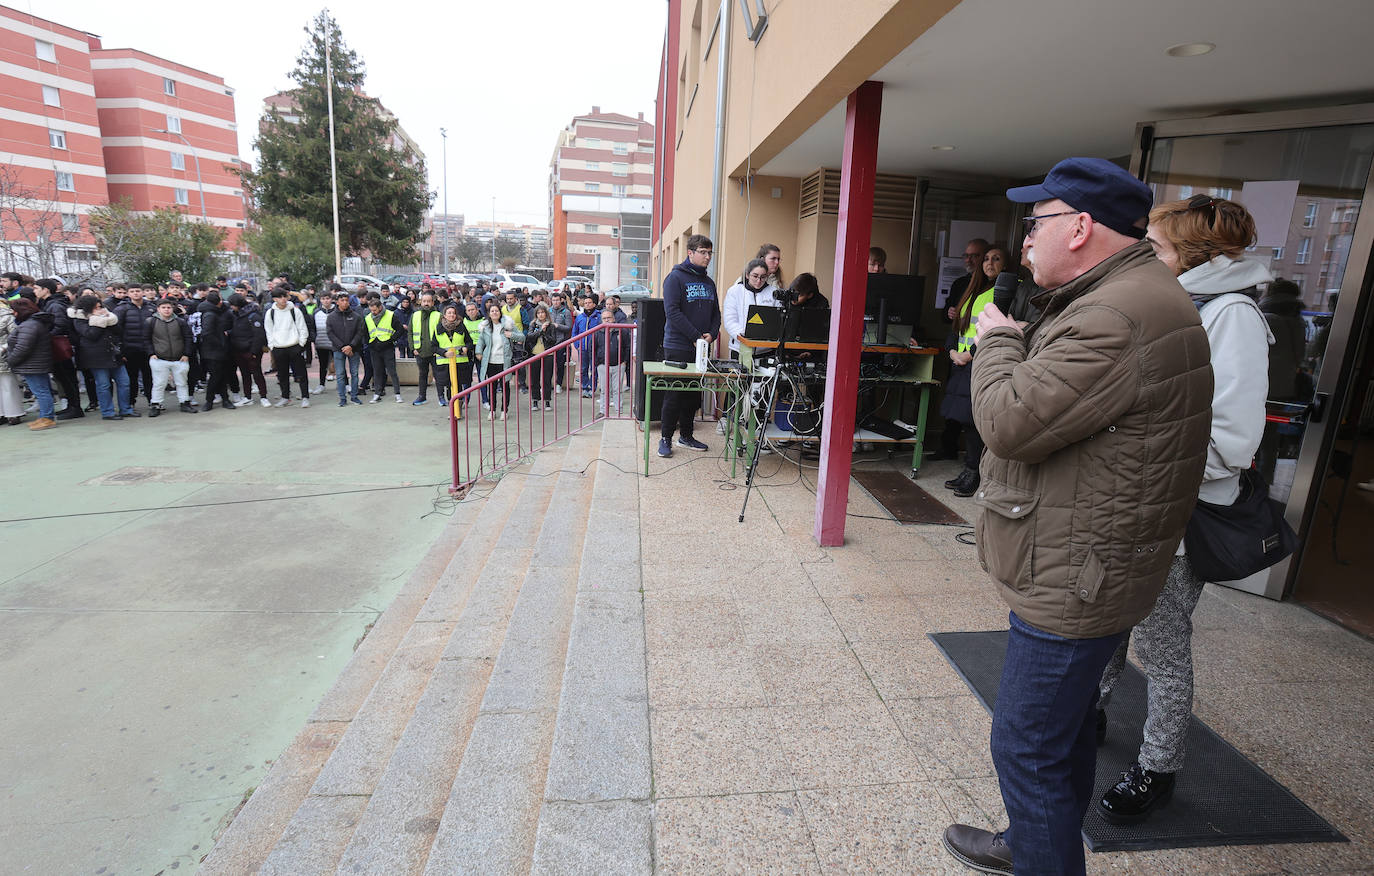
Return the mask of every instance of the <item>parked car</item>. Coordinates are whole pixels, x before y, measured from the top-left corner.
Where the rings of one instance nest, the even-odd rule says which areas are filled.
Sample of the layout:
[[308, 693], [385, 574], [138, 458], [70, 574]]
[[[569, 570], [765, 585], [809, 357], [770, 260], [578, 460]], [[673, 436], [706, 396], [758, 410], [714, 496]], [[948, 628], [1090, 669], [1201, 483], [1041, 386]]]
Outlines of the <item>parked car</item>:
[[619, 296], [623, 303], [634, 303], [652, 297], [651, 290], [644, 284], [631, 282], [615, 287], [606, 294]]
[[591, 278], [583, 277], [568, 276], [558, 280], [549, 281], [548, 287], [550, 291], [561, 291], [565, 293], [571, 293], [580, 283], [592, 283]]
[[343, 274], [333, 279], [350, 292], [355, 292], [359, 283], [364, 284], [368, 292], [380, 292], [383, 281], [371, 275], [355, 274]]
[[504, 272], [497, 272], [492, 275], [495, 280], [497, 291], [502, 294], [508, 291], [523, 289], [531, 291], [544, 287], [544, 283], [531, 275], [523, 274], [515, 274]]
[[400, 287], [418, 291], [420, 287], [420, 274], [410, 273], [392, 274], [382, 278], [383, 282], [392, 288]]

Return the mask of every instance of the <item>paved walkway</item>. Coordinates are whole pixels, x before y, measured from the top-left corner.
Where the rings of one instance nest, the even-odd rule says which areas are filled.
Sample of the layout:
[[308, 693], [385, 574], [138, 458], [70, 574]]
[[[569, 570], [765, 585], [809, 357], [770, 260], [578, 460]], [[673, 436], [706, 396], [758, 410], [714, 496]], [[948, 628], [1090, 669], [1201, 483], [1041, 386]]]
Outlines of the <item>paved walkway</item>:
[[[193, 870], [219, 828], [297, 732], [349, 658], [366, 628], [386, 607], [447, 522], [443, 515], [428, 516], [434, 489], [407, 489], [294, 499], [288, 497], [434, 483], [447, 475], [447, 435], [441, 410], [389, 403], [341, 410], [330, 392], [308, 410], [249, 408], [108, 423], [91, 416], [42, 434], [12, 428], [0, 433], [7, 454], [0, 519], [97, 512], [93, 515], [0, 524], [4, 561], [0, 571], [0, 686], [7, 704], [0, 714], [0, 845], [5, 873], [150, 873]], [[98, 513], [181, 505], [187, 510]], [[288, 499], [235, 505], [208, 504], [260, 498]]]
[[[802, 872], [968, 873], [943, 851], [939, 835], [952, 819], [999, 828], [1005, 817], [988, 748], [990, 722], [983, 708], [925, 636], [932, 631], [1006, 629], [1007, 611], [954, 527], [897, 525], [852, 481], [845, 547], [821, 550], [810, 538], [815, 472], [782, 464], [751, 501], [745, 525], [736, 523], [743, 490], [729, 488], [718, 461], [698, 458], [686, 467], [681, 454], [653, 465], [662, 475], [641, 481], [644, 601], [655, 802], [654, 851], [657, 872]], [[1374, 645], [1298, 607], [1209, 586], [1196, 612], [1197, 714], [1352, 839], [1352, 843], [1260, 846], [1088, 855], [1089, 873], [1301, 873], [1369, 871], [1374, 865], [1374, 760]], [[939, 487], [955, 470], [950, 463], [929, 465], [920, 480], [971, 521], [977, 509]]]

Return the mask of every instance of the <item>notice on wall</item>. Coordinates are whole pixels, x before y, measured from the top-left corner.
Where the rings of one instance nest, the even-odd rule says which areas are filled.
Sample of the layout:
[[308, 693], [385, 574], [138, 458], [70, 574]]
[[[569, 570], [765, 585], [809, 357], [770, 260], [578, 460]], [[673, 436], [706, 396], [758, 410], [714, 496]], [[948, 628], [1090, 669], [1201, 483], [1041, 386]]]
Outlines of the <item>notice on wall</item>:
[[962, 257], [946, 257], [940, 259], [940, 267], [935, 302], [936, 309], [942, 310], [947, 308], [950, 289], [954, 281], [966, 273]]
[[996, 226], [995, 222], [952, 220], [944, 254], [951, 257], [961, 257], [969, 240], [980, 238], [990, 243], [995, 241], [996, 235]]
[[1273, 180], [1269, 181], [1246, 181], [1236, 200], [1245, 206], [1255, 220], [1257, 235], [1256, 245], [1260, 247], [1282, 247], [1286, 245], [1290, 226], [1292, 222], [1299, 184], [1299, 180]]

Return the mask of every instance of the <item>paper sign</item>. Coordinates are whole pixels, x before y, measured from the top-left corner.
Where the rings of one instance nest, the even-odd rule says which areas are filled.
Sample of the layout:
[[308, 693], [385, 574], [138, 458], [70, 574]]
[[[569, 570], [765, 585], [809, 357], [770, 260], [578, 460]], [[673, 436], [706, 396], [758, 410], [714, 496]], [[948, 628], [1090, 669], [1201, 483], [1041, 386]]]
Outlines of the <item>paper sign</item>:
[[953, 220], [950, 224], [950, 230], [947, 240], [946, 256], [954, 256], [961, 257], [968, 242], [973, 239], [980, 238], [989, 242], [994, 242], [996, 238], [996, 226], [995, 222]]
[[940, 269], [935, 300], [936, 309], [943, 310], [948, 306], [948, 300], [950, 289], [954, 281], [966, 273], [962, 257], [947, 257], [940, 260]]
[[1246, 181], [1237, 200], [1246, 207], [1255, 220], [1257, 233], [1256, 245], [1260, 247], [1284, 247], [1287, 243], [1289, 230], [1292, 223], [1299, 184], [1299, 180], [1274, 180], [1270, 181]]

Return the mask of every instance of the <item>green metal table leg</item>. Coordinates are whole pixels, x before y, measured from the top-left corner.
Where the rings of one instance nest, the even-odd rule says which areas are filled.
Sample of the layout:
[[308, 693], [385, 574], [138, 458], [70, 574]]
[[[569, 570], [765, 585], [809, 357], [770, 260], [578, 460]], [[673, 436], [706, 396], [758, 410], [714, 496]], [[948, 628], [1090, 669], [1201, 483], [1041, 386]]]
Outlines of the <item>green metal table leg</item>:
[[916, 438], [913, 456], [912, 467], [913, 478], [918, 474], [921, 465], [928, 412], [928, 404], [931, 388], [929, 384], [922, 384], [918, 406]]

